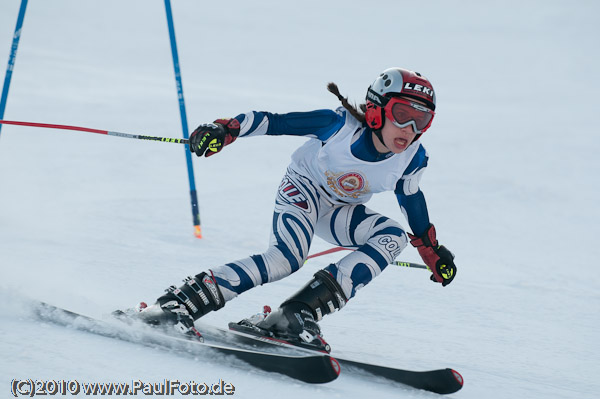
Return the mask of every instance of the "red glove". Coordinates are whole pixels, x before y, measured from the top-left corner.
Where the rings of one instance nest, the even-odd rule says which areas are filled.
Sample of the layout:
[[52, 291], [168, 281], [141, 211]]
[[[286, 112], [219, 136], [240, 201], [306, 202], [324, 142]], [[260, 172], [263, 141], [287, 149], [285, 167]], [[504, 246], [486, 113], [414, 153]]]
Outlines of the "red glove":
[[439, 245], [436, 236], [435, 225], [431, 224], [422, 237], [418, 237], [408, 233], [411, 240], [411, 244], [416, 247], [421, 257], [432, 273], [431, 281], [442, 283], [442, 287], [450, 284], [456, 275], [456, 267], [453, 260], [454, 256], [446, 247]]
[[203, 155], [208, 157], [221, 151], [226, 146], [234, 142], [238, 137], [240, 129], [239, 121], [235, 119], [217, 119], [214, 123], [201, 125], [190, 135], [190, 151], [195, 153], [199, 157]]

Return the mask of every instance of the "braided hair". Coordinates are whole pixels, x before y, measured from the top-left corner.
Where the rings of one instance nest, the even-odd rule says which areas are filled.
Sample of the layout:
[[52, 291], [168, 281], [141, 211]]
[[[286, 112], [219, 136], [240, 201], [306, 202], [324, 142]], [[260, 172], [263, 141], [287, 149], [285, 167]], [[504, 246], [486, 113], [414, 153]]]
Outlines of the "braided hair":
[[351, 115], [355, 117], [359, 122], [364, 123], [366, 122], [365, 116], [366, 108], [366, 104], [361, 104], [357, 107], [349, 103], [347, 97], [343, 97], [340, 93], [338, 87], [335, 83], [331, 82], [327, 86], [328, 91], [335, 95], [339, 100], [342, 104], [343, 107], [349, 111]]

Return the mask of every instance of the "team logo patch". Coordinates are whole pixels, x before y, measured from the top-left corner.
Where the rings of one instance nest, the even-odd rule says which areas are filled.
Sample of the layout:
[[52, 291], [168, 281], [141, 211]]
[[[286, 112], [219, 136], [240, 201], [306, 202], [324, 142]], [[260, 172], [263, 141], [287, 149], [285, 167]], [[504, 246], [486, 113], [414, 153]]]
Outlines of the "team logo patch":
[[287, 178], [285, 178], [282, 182], [279, 188], [278, 195], [283, 201], [296, 206], [304, 210], [309, 210], [309, 205], [306, 196], [300, 191], [292, 181]]
[[338, 186], [346, 192], [351, 193], [360, 190], [364, 189], [364, 179], [359, 173], [347, 173], [341, 176], [337, 180]]
[[326, 172], [328, 186], [339, 195], [342, 197], [346, 196], [348, 197], [357, 198], [361, 195], [369, 192], [368, 184], [363, 176], [357, 172], [350, 172], [339, 174], [335, 174], [330, 172]]

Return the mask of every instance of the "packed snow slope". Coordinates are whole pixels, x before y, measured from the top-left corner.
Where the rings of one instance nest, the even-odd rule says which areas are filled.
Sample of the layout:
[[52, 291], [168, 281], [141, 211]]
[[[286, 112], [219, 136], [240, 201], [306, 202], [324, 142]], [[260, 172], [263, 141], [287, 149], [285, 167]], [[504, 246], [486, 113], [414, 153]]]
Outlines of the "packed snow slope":
[[[600, 59], [597, 51], [599, 2], [593, 1], [324, 1], [233, 1], [205, 2], [177, 0], [173, 8], [190, 130], [198, 124], [252, 110], [286, 112], [338, 107], [338, 100], [324, 88], [332, 80], [351, 101], [362, 102], [368, 85], [385, 67], [398, 66], [420, 71], [434, 83], [439, 107], [432, 128], [421, 138], [431, 157], [422, 185], [440, 241], [455, 253], [458, 275], [448, 288], [430, 282], [426, 271], [390, 267], [363, 290], [342, 311], [323, 319], [322, 329], [335, 351], [363, 360], [412, 369], [455, 368], [463, 374], [466, 384], [453, 398], [593, 398], [598, 394], [600, 305], [598, 261], [600, 142], [597, 125]], [[97, 317], [142, 301], [152, 302], [166, 287], [210, 267], [263, 251], [267, 247], [275, 190], [294, 150], [305, 138], [263, 137], [242, 139], [211, 159], [194, 159], [204, 239], [193, 236], [184, 146], [65, 131], [4, 126], [0, 138], [0, 358], [0, 395], [7, 398], [12, 379], [77, 380], [81, 382], [158, 382], [167, 379], [213, 383], [221, 379], [236, 386], [235, 397], [340, 398], [384, 397], [421, 398], [434, 395], [383, 382], [343, 376], [328, 385], [311, 386], [277, 375], [243, 368], [224, 358], [219, 362], [144, 347], [41, 323], [28, 314], [27, 299], [43, 300]], [[181, 125], [163, 1], [31, 1], [28, 7], [4, 119], [63, 124], [166, 137], [181, 137]], [[289, 279], [254, 289], [202, 320], [220, 327], [259, 311], [265, 303], [276, 306], [320, 269], [342, 256], [335, 254], [313, 259]], [[6, 66], [20, 0], [0, 1], [0, 65]], [[392, 193], [374, 197], [368, 206], [407, 225]], [[399, 258], [419, 262], [418, 253], [410, 246]], [[317, 238], [312, 252], [331, 247]]]

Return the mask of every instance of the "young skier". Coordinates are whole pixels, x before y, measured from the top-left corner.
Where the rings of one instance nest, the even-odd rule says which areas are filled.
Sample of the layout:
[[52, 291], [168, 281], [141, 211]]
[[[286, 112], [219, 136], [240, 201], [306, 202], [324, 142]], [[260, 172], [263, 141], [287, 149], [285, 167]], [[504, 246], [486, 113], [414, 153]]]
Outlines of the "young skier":
[[[357, 109], [341, 96], [336, 85], [331, 82], [328, 87], [343, 104], [339, 109], [279, 114], [255, 111], [200, 126], [190, 136], [190, 150], [200, 157], [214, 155], [240, 138], [262, 135], [289, 135], [310, 137], [295, 153], [277, 192], [269, 247], [266, 252], [209, 269], [193, 277], [188, 277], [180, 288], [173, 286], [151, 306], [137, 314], [147, 323], [172, 325], [185, 334], [195, 334], [194, 321], [211, 311], [220, 309], [229, 301], [253, 287], [279, 280], [298, 270], [306, 260], [314, 233], [334, 245], [356, 249], [336, 262], [315, 273], [310, 281], [265, 318], [257, 321], [243, 320], [240, 325], [278, 338], [320, 348], [324, 344], [318, 322], [324, 316], [342, 308], [357, 292], [385, 269], [407, 245], [408, 237], [432, 272], [431, 280], [445, 286], [453, 280], [456, 274], [453, 254], [437, 241], [435, 228], [430, 222], [424, 196], [419, 187], [419, 181], [427, 165], [428, 156], [419, 139], [432, 123], [436, 104], [434, 91], [430, 82], [418, 73], [400, 68], [390, 68], [381, 73], [367, 90], [366, 102]], [[373, 194], [393, 190], [412, 231], [408, 233], [396, 222], [364, 206]]]

